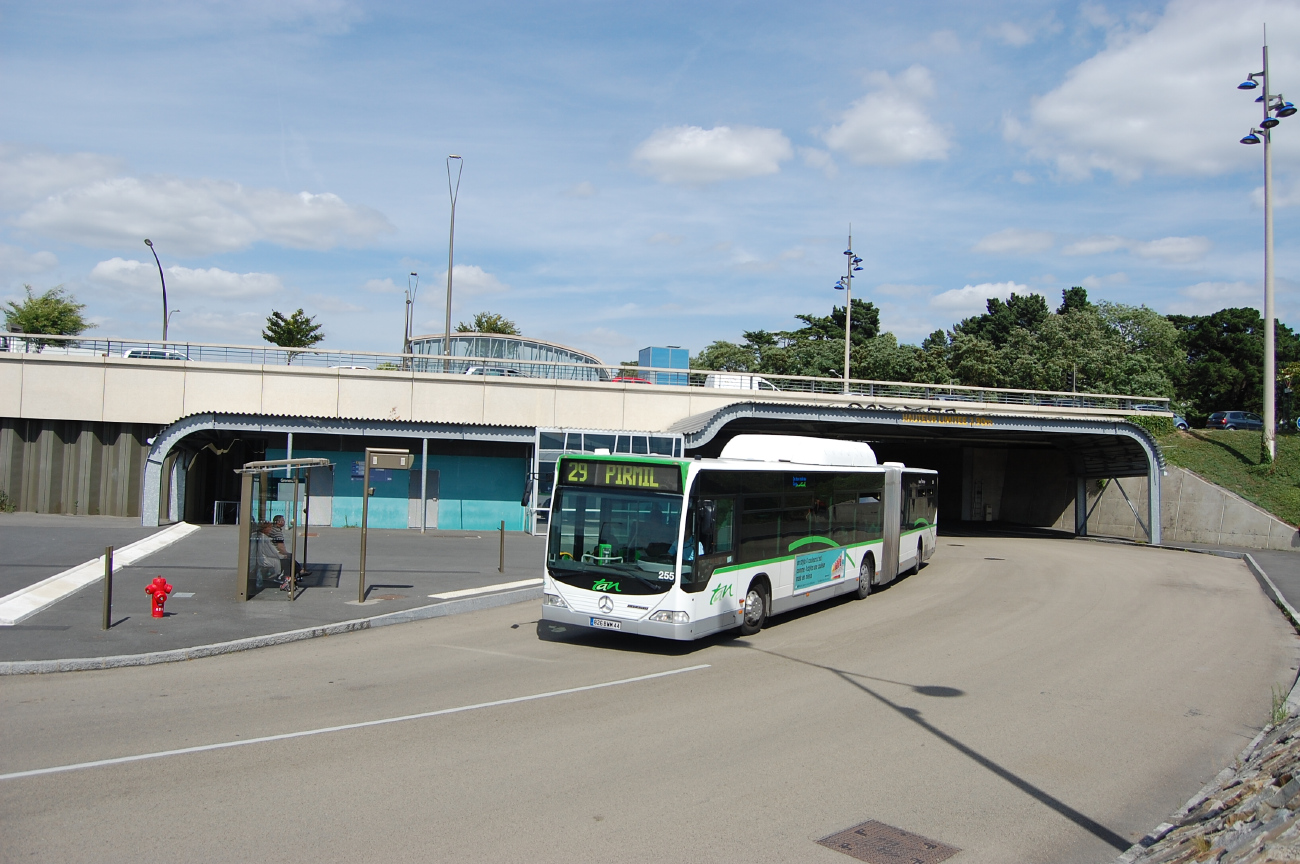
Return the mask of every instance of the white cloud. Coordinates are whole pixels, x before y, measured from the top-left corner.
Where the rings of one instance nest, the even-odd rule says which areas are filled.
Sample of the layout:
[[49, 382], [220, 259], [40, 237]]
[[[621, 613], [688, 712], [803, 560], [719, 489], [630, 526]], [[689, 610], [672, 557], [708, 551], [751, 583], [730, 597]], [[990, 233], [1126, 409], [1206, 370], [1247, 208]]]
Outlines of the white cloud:
[[872, 73], [867, 79], [872, 91], [852, 104], [841, 116], [839, 123], [826, 132], [824, 139], [831, 149], [845, 154], [856, 164], [898, 164], [916, 161], [946, 159], [951, 143], [945, 130], [932, 121], [925, 107], [934, 100], [935, 90], [930, 72], [922, 66], [913, 66], [893, 78], [884, 72]]
[[1051, 248], [1055, 242], [1055, 236], [1050, 232], [1009, 228], [985, 236], [972, 247], [973, 251], [992, 254], [1028, 255], [1045, 251]]
[[989, 35], [1007, 45], [1014, 47], [1021, 47], [1034, 41], [1034, 36], [1030, 30], [1020, 25], [1010, 22], [1004, 22], [987, 28]]
[[366, 293], [375, 294], [393, 294], [402, 293], [404, 289], [400, 288], [393, 282], [391, 278], [387, 278], [382, 280], [376, 279], [370, 279], [363, 285], [361, 290]]
[[122, 170], [122, 162], [114, 158], [91, 153], [56, 154], [38, 150], [24, 150], [12, 145], [0, 145], [0, 206], [19, 207], [28, 205], [49, 195], [113, 176]]
[[239, 250], [261, 241], [297, 248], [324, 250], [340, 245], [358, 245], [394, 228], [383, 215], [369, 208], [349, 205], [335, 194], [289, 193], [274, 189], [247, 188], [232, 182], [155, 177], [121, 177], [93, 182], [49, 196], [20, 215], [15, 224], [24, 229], [89, 246], [116, 247], [139, 244], [145, 236], [155, 240], [162, 255], [197, 255]]
[[588, 181], [582, 181], [571, 187], [565, 193], [568, 197], [581, 198], [589, 198], [594, 196], [597, 191], [595, 185]]
[[1200, 236], [1192, 237], [1168, 237], [1143, 243], [1136, 243], [1130, 248], [1134, 255], [1145, 258], [1154, 258], [1169, 264], [1193, 263], [1202, 259], [1212, 246], [1208, 238]]
[[1099, 169], [1132, 180], [1148, 170], [1172, 174], [1210, 175], [1257, 164], [1257, 158], [1236, 142], [1260, 117], [1252, 96], [1236, 90], [1234, 85], [1259, 66], [1260, 22], [1267, 19], [1274, 44], [1271, 61], [1275, 70], [1300, 66], [1300, 48], [1294, 35], [1300, 33], [1300, 4], [1269, 3], [1266, 11], [1261, 1], [1228, 3], [1217, 0], [1173, 0], [1149, 29], [1112, 30], [1106, 48], [1070, 71], [1062, 85], [1032, 103], [1027, 124], [1009, 118], [1005, 130], [1008, 138], [1022, 142], [1034, 156], [1054, 163], [1065, 176], [1082, 178]]
[[1079, 284], [1086, 289], [1090, 291], [1096, 290], [1107, 285], [1120, 284], [1128, 283], [1128, 276], [1123, 272], [1117, 272], [1100, 277], [1094, 275], [1090, 275], [1080, 280]]
[[[453, 315], [463, 313], [467, 301], [507, 292], [512, 288], [509, 284], [501, 282], [496, 276], [475, 265], [455, 265], [453, 269], [452, 289], [453, 293]], [[428, 319], [421, 325], [429, 332], [442, 333], [445, 325], [445, 289], [447, 278], [447, 271], [441, 271], [430, 284], [434, 286], [435, 292], [440, 286], [442, 290], [428, 298], [428, 302], [436, 304], [440, 314], [437, 318]]]
[[1040, 292], [1031, 290], [1028, 286], [1008, 281], [997, 283], [983, 283], [976, 285], [967, 285], [960, 289], [952, 289], [933, 296], [929, 300], [929, 306], [936, 309], [965, 316], [984, 312], [987, 307], [987, 300], [994, 297], [1005, 300], [1012, 294], [1023, 295]]
[[1028, 172], [1021, 170], [1016, 170], [1011, 175], [1014, 182], [1024, 185], [1034, 184], [1035, 178]]
[[47, 271], [52, 269], [58, 265], [58, 259], [53, 253], [46, 251], [31, 253], [21, 248], [0, 243], [0, 273], [15, 274], [33, 274]]
[[676, 246], [683, 242], [684, 237], [664, 232], [657, 232], [648, 238], [648, 242], [652, 244], [663, 244]]
[[1105, 254], [1127, 248], [1131, 241], [1115, 235], [1095, 235], [1070, 244], [1063, 248], [1062, 253], [1071, 256], [1078, 256], [1100, 254]]
[[1168, 237], [1150, 241], [1139, 241], [1115, 235], [1095, 235], [1067, 245], [1062, 251], [1064, 255], [1081, 256], [1110, 253], [1125, 250], [1139, 257], [1158, 260], [1164, 263], [1173, 265], [1194, 263], [1204, 258], [1212, 246], [1211, 241], [1204, 236], [1182, 237]]
[[838, 167], [830, 153], [821, 149], [808, 147], [799, 147], [799, 152], [804, 161], [808, 166], [821, 171], [829, 178], [835, 178], [838, 174]]
[[[280, 278], [273, 274], [255, 272], [240, 274], [215, 268], [199, 269], [174, 266], [164, 268], [170, 298], [175, 299], [189, 294], [224, 300], [264, 297], [279, 293], [284, 287]], [[90, 280], [136, 291], [154, 291], [159, 289], [158, 271], [153, 261], [144, 262], [116, 257], [99, 263], [90, 272]]]
[[1183, 299], [1170, 304], [1168, 311], [1179, 314], [1208, 314], [1228, 307], [1252, 307], [1261, 310], [1263, 305], [1263, 290], [1260, 284], [1241, 281], [1233, 282], [1202, 282], [1180, 289], [1179, 294]]
[[720, 126], [707, 130], [697, 126], [678, 126], [659, 129], [637, 147], [633, 153], [633, 160], [644, 170], [663, 182], [690, 185], [702, 185], [728, 179], [738, 179], [778, 173], [781, 162], [792, 158], [793, 151], [789, 140], [777, 129]]

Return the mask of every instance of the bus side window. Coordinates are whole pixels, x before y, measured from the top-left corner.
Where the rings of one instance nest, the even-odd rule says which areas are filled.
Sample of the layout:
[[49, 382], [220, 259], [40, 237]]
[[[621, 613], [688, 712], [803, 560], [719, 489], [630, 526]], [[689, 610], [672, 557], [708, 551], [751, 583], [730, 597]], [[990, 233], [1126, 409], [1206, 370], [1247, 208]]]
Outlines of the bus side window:
[[734, 498], [718, 498], [715, 502], [715, 524], [712, 548], [706, 549], [706, 553], [730, 552], [734, 550], [735, 517]]

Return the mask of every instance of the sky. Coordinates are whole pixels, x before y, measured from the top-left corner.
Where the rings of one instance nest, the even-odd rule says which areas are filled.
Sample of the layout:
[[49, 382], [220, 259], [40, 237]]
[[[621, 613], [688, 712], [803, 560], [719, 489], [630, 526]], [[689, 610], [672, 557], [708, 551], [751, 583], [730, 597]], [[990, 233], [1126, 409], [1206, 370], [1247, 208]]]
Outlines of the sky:
[[[1300, 97], [1300, 2], [927, 2], [381, 3], [332, 0], [0, 3], [0, 301], [61, 285], [85, 305], [98, 337], [159, 339], [162, 319], [158, 272], [144, 239], [152, 239], [167, 276], [171, 339], [257, 345], [268, 313], [302, 308], [324, 326], [326, 348], [400, 352], [406, 293], [416, 271], [415, 333], [443, 332], [450, 209], [446, 156], [464, 157], [454, 221], [453, 324], [484, 310], [506, 315], [527, 335], [576, 347], [615, 364], [654, 344], [698, 349], [753, 329], [792, 329], [799, 313], [826, 314], [838, 303], [850, 227], [861, 264], [852, 292], [882, 308], [882, 326], [912, 344], [1011, 293], [1042, 293], [1055, 308], [1065, 287], [1084, 285], [1093, 299], [1147, 305], [1163, 313], [1203, 314], [1228, 306], [1263, 306], [1263, 148], [1239, 144], [1262, 110], [1237, 84], [1260, 67], [1264, 24], [1269, 28], [1271, 90]], [[1300, 113], [1273, 132], [1277, 315], [1300, 326]]]

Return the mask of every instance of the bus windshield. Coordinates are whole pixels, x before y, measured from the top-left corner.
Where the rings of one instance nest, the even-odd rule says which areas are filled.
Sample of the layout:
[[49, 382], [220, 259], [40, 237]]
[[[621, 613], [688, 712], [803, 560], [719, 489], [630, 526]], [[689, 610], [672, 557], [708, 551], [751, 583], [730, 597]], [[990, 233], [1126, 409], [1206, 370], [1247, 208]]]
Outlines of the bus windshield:
[[627, 594], [665, 593], [674, 584], [678, 537], [683, 499], [677, 495], [567, 486], [558, 486], [553, 497], [548, 546], [548, 569], [552, 578], [573, 586], [599, 591]]

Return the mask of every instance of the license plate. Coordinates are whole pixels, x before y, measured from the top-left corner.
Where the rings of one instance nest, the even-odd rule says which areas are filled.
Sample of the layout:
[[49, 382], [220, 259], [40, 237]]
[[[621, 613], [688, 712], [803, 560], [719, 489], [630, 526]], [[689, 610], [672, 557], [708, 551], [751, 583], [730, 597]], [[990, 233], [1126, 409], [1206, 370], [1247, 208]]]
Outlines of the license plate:
[[590, 620], [590, 627], [597, 628], [615, 630], [621, 630], [621, 622], [616, 620], [603, 619], [592, 617]]

